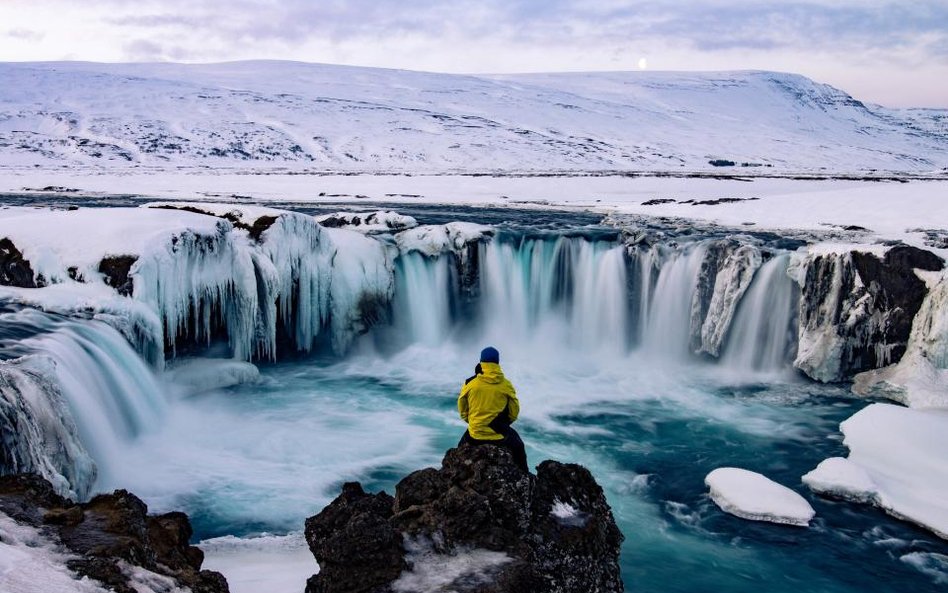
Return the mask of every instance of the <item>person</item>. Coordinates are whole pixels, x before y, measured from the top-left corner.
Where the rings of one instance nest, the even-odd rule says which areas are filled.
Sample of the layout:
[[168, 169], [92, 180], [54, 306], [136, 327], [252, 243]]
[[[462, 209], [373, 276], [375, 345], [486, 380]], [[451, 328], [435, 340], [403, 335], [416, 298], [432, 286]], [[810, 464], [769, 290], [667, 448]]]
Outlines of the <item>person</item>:
[[514, 386], [504, 375], [499, 363], [499, 353], [496, 348], [488, 346], [481, 351], [480, 362], [475, 368], [475, 375], [466, 380], [458, 399], [458, 408], [461, 419], [468, 423], [468, 427], [458, 444], [459, 448], [463, 444], [477, 445], [490, 444], [507, 448], [512, 454], [515, 462], [522, 471], [529, 472], [524, 444], [518, 433], [511, 425], [519, 417], [520, 406]]

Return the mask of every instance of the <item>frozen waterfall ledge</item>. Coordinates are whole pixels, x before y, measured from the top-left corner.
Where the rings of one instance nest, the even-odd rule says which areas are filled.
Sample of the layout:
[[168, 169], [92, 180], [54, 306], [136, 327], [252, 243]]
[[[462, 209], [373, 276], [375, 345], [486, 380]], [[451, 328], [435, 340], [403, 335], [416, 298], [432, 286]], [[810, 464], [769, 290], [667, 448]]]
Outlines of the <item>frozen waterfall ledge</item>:
[[760, 474], [739, 468], [718, 468], [709, 473], [705, 479], [705, 483], [710, 489], [710, 497], [723, 511], [743, 519], [806, 527], [815, 515], [815, 511], [804, 498], [792, 490], [775, 482]]
[[880, 403], [870, 405], [842, 423], [840, 427], [850, 452], [848, 458], [829, 458], [803, 477], [803, 481], [816, 493], [858, 502], [867, 502], [879, 507], [894, 517], [914, 523], [933, 532], [944, 539], [948, 539], [948, 499], [944, 494], [948, 487], [948, 467], [944, 462], [944, 453], [948, 448], [948, 410], [920, 410]]

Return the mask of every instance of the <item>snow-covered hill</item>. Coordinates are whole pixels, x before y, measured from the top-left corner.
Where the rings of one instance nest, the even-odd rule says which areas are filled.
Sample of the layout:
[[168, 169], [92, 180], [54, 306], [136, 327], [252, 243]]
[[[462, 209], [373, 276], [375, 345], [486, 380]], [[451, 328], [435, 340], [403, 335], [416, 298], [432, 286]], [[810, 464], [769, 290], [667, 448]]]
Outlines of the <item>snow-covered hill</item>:
[[[948, 111], [888, 109], [864, 104], [841, 91], [797, 75], [768, 72], [691, 73], [640, 72], [467, 76], [271, 61], [254, 61], [207, 65], [55, 63], [0, 64], [0, 166], [100, 165], [124, 167], [133, 165], [431, 172], [455, 171], [612, 170], [829, 171], [940, 171], [948, 167]], [[734, 161], [734, 167], [715, 168], [709, 161]]]

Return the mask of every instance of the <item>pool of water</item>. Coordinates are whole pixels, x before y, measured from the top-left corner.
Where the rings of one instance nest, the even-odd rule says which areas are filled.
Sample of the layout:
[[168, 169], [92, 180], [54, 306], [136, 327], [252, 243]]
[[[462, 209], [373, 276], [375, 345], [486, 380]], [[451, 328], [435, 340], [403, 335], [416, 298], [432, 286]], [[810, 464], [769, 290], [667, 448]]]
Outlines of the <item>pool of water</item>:
[[[586, 464], [604, 487], [625, 538], [621, 560], [626, 587], [633, 591], [865, 591], [935, 591], [941, 588], [938, 568], [924, 572], [903, 558], [910, 554], [948, 554], [948, 545], [936, 537], [871, 508], [814, 497], [799, 479], [826, 457], [846, 454], [837, 425], [865, 405], [840, 388], [815, 384], [791, 375], [733, 378], [711, 365], [663, 365], [641, 354], [607, 360], [577, 351], [554, 355], [507, 351], [504, 356], [505, 370], [518, 388], [524, 412], [518, 427], [527, 444], [532, 466], [547, 458]], [[367, 489], [393, 491], [398, 479], [414, 469], [435, 465], [464, 429], [455, 411], [457, 388], [470, 371], [475, 350], [459, 346], [411, 347], [396, 354], [381, 355], [365, 344], [344, 361], [317, 359], [264, 366], [261, 382], [174, 401], [164, 422], [129, 448], [116, 484], [141, 494], [155, 508], [184, 508], [192, 517], [198, 539], [300, 531], [304, 520], [333, 498], [344, 481], [360, 480]], [[758, 471], [804, 495], [818, 513], [809, 529], [745, 521], [722, 513], [710, 500], [702, 480], [709, 471], [725, 465]]]

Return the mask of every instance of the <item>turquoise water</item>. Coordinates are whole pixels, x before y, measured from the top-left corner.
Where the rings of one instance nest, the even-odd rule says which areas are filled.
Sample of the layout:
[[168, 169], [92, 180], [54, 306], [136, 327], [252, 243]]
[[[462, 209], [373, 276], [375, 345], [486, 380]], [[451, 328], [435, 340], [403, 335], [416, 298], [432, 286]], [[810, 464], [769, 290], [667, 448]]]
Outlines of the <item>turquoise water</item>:
[[[940, 572], [924, 573], [899, 558], [913, 552], [948, 554], [948, 545], [932, 535], [867, 507], [817, 498], [800, 484], [800, 477], [826, 457], [846, 454], [836, 427], [867, 402], [850, 398], [845, 390], [787, 377], [737, 385], [713, 367], [699, 365], [662, 369], [631, 356], [593, 369], [583, 357], [571, 364], [553, 360], [543, 368], [512, 352], [504, 366], [519, 390], [525, 412], [519, 426], [533, 466], [547, 458], [584, 463], [604, 487], [626, 539], [621, 557], [624, 580], [631, 591], [937, 591]], [[317, 360], [277, 364], [263, 369], [264, 381], [175, 402], [167, 426], [129, 451], [131, 467], [148, 468], [120, 478], [154, 506], [182, 507], [192, 516], [198, 539], [228, 534], [278, 533], [301, 530], [303, 520], [334, 497], [343, 481], [361, 480], [367, 489], [392, 491], [398, 480], [409, 471], [438, 463], [444, 451], [455, 444], [463, 427], [455, 412], [456, 388], [467, 372], [466, 349], [444, 347], [427, 350], [418, 347], [387, 358], [369, 351], [354, 354], [344, 362]], [[818, 516], [808, 529], [745, 521], [722, 513], [708, 498], [703, 480], [707, 473], [720, 466], [736, 466], [760, 472], [798, 491], [812, 503]]]

